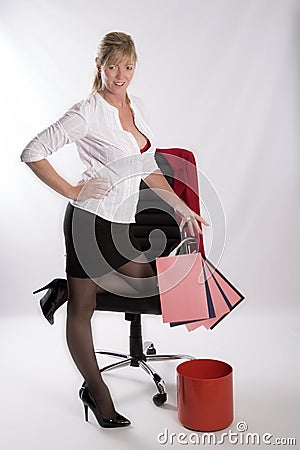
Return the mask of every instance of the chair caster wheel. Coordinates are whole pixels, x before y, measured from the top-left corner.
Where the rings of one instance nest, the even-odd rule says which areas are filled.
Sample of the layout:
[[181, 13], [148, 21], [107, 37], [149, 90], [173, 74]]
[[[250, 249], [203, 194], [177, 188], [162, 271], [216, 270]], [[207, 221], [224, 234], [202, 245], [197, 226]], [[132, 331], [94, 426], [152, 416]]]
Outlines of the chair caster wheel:
[[147, 355], [154, 355], [156, 354], [156, 350], [154, 346], [153, 347], [153, 343], [151, 346], [149, 346], [146, 352]]
[[158, 393], [153, 396], [153, 401], [156, 406], [160, 406], [164, 403], [166, 402], [167, 398], [167, 394], [165, 393]]

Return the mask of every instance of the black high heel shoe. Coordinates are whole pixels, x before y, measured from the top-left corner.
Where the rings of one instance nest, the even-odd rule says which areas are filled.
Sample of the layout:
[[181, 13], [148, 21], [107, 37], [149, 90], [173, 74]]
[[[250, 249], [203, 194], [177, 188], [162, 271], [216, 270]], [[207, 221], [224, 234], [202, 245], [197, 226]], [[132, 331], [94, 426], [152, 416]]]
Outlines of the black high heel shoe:
[[80, 388], [79, 394], [80, 398], [83, 402], [85, 415], [85, 420], [88, 421], [88, 407], [93, 412], [100, 426], [106, 428], [113, 428], [129, 426], [131, 423], [129, 420], [117, 412], [116, 413], [116, 419], [110, 419], [104, 418], [101, 412], [97, 406], [89, 391], [87, 386]]
[[55, 311], [67, 300], [68, 291], [67, 293], [67, 283], [66, 279], [53, 279], [50, 283], [43, 287], [33, 292], [35, 294], [44, 290], [48, 289], [47, 293], [44, 295], [40, 301], [40, 304], [43, 314], [50, 324], [53, 325], [54, 321], [54, 316]]

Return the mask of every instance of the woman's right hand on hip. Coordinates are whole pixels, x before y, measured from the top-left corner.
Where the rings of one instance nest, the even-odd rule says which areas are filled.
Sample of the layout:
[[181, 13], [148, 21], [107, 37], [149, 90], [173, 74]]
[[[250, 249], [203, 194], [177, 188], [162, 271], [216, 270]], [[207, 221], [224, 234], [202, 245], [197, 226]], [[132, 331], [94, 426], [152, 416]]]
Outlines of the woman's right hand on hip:
[[107, 196], [109, 192], [110, 187], [108, 186], [109, 180], [106, 178], [96, 178], [86, 181], [81, 181], [75, 186], [73, 186], [74, 190], [74, 195], [73, 200], [85, 200], [90, 198], [101, 199]]

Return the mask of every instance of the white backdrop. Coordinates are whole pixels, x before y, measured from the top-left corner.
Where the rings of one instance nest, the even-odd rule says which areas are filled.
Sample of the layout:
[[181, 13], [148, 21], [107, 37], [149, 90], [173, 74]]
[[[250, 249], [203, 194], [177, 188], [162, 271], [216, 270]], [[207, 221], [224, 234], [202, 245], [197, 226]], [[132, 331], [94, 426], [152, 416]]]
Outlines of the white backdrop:
[[[194, 151], [201, 171], [200, 189], [204, 216], [212, 223], [204, 236], [208, 254], [211, 243], [226, 234], [225, 248], [218, 263], [219, 267], [247, 298], [226, 320], [211, 333], [200, 330], [188, 334], [184, 329], [169, 329], [157, 318], [147, 317], [145, 329], [158, 339], [163, 351], [175, 351], [225, 359], [234, 365], [236, 373], [236, 420], [246, 419], [254, 431], [270, 431], [282, 436], [295, 435], [299, 420], [299, 390], [300, 368], [295, 352], [299, 350], [299, 290], [298, 286], [300, 213], [299, 209], [300, 79], [299, 44], [300, 0], [294, 0], [84, 0], [2, 0], [0, 5], [1, 183], [1, 317], [5, 319], [1, 323], [4, 368], [1, 399], [7, 400], [8, 412], [1, 419], [4, 448], [38, 449], [46, 433], [48, 448], [65, 449], [58, 437], [65, 432], [65, 440], [73, 436], [73, 449], [82, 450], [94, 435], [92, 448], [98, 448], [100, 435], [78, 422], [77, 399], [65, 386], [76, 389], [81, 381], [61, 343], [64, 313], [58, 314], [56, 327], [50, 327], [41, 317], [37, 299], [31, 292], [55, 277], [64, 277], [64, 248], [62, 223], [66, 200], [41, 183], [19, 158], [21, 151], [31, 138], [59, 117], [69, 107], [89, 94], [94, 72], [94, 59], [99, 40], [107, 32], [117, 30], [130, 33], [136, 42], [139, 58], [137, 71], [130, 92], [145, 99], [159, 147], [183, 147]], [[148, 424], [147, 439], [131, 433], [122, 442], [123, 448], [153, 448], [157, 433], [170, 423], [176, 429], [172, 408], [152, 411], [147, 403], [145, 414], [154, 414]], [[121, 315], [112, 316], [96, 314], [100, 324], [95, 333], [103, 345], [126, 344], [127, 330]], [[64, 177], [75, 183], [83, 169], [71, 144], [51, 157], [51, 162]], [[131, 403], [125, 395], [119, 377], [110, 379], [125, 412], [131, 409], [137, 432], [144, 433], [144, 415], [137, 413], [135, 402], [141, 402], [144, 392]], [[212, 214], [212, 205], [218, 196], [226, 218], [225, 230], [220, 228], [224, 218]], [[48, 433], [50, 419], [59, 433]], [[105, 448], [117, 448], [111, 434], [110, 440]], [[16, 397], [17, 411], [13, 411], [12, 390]], [[210, 194], [205, 179], [215, 190], [216, 196]], [[132, 393], [142, 386], [143, 382], [132, 385]], [[26, 353], [20, 351], [20, 341], [26, 345]]]
[[[136, 42], [140, 62], [130, 91], [143, 98], [148, 106], [158, 146], [180, 146], [192, 150], [196, 155], [199, 167], [215, 188], [223, 207], [226, 219], [226, 244], [219, 266], [247, 297], [247, 313], [277, 311], [281, 313], [298, 308], [297, 270], [299, 266], [299, 70], [298, 40], [299, 0], [202, 0], [150, 2], [144, 0], [124, 2], [50, 0], [41, 2], [31, 0], [26, 2], [1, 1], [1, 70], [2, 202], [1, 238], [2, 314], [27, 314], [33, 312], [31, 291], [55, 276], [64, 276], [64, 249], [61, 225], [66, 200], [43, 185], [18, 159], [23, 147], [35, 134], [57, 119], [67, 108], [90, 92], [94, 69], [94, 59], [99, 40], [107, 31], [118, 30], [128, 32]], [[67, 146], [50, 159], [59, 172], [73, 182], [79, 178], [81, 166], [73, 146]], [[216, 219], [206, 233], [207, 248], [211, 239], [210, 232], [218, 226]], [[202, 196], [209, 214], [210, 198], [206, 198], [204, 189]]]

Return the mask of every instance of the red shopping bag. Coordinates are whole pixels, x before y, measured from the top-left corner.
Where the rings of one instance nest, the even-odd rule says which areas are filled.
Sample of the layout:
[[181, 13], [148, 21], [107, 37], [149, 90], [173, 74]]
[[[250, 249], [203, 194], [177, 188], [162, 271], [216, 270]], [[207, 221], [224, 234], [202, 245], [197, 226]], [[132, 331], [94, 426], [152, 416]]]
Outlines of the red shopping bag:
[[208, 319], [186, 324], [187, 329], [191, 331], [200, 326], [203, 326], [208, 329], [212, 329], [225, 317], [245, 298], [238, 290], [205, 256], [203, 259], [203, 263], [205, 274], [205, 282], [210, 293], [210, 295], [214, 309], [214, 316]]

